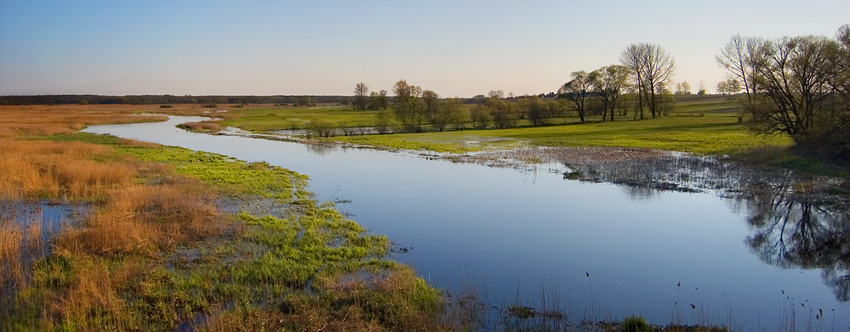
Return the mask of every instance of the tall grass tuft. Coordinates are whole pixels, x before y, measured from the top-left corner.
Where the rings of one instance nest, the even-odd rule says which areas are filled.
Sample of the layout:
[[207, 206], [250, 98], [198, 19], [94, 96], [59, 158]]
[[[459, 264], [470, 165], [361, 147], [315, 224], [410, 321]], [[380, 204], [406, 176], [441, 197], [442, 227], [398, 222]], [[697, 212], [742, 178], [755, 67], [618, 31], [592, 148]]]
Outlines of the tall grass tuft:
[[0, 199], [7, 200], [34, 199], [42, 198], [84, 200], [103, 196], [109, 190], [129, 184], [135, 176], [135, 172], [127, 165], [115, 163], [98, 163], [91, 159], [110, 153], [111, 148], [100, 145], [77, 142], [18, 141], [0, 140], [0, 177]]
[[71, 231], [57, 243], [59, 247], [72, 252], [83, 252], [91, 254], [106, 255], [137, 253], [154, 255], [161, 250], [171, 248], [182, 241], [193, 239], [222, 231], [225, 224], [214, 205], [212, 196], [203, 192], [199, 184], [194, 181], [182, 178], [175, 183], [156, 185], [135, 185], [112, 191], [104, 207], [87, 221], [85, 227]]

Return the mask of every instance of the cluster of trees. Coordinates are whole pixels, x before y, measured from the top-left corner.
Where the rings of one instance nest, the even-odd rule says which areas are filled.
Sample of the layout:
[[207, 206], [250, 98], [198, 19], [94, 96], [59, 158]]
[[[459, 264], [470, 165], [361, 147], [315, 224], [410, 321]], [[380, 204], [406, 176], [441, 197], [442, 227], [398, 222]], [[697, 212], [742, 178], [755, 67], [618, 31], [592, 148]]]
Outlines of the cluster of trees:
[[802, 151], [835, 158], [846, 163], [850, 158], [850, 25], [844, 25], [838, 31], [835, 37], [815, 36], [784, 37], [773, 40], [756, 37], [733, 36], [716, 57], [717, 62], [729, 72], [726, 91], [732, 93], [743, 92], [740, 100], [745, 111], [751, 116], [750, 127], [757, 132], [767, 134], [788, 134]]
[[71, 104], [131, 104], [135, 105], [150, 104], [283, 104], [306, 105], [318, 103], [343, 103], [349, 98], [344, 96], [225, 96], [201, 96], [147, 95], [108, 96], [98, 95], [38, 95], [36, 96], [0, 96], [0, 105], [48, 105]]
[[[571, 73], [571, 80], [560, 87], [558, 91], [559, 96], [569, 101], [582, 123], [586, 121], [585, 117], [594, 100], [601, 105], [603, 122], [608, 118], [613, 121], [617, 109], [633, 108], [641, 119], [645, 118], [644, 110], [648, 109], [652, 119], [671, 112], [674, 100], [668, 86], [674, 73], [675, 61], [667, 52], [657, 45], [644, 43], [632, 44], [621, 53], [619, 65], [605, 66], [590, 72], [578, 71]], [[677, 94], [690, 95], [690, 85], [686, 82], [677, 84]], [[631, 98], [620, 98], [627, 94]], [[626, 101], [635, 104], [630, 106]]]
[[[376, 129], [379, 133], [388, 132], [395, 122], [405, 132], [421, 132], [428, 126], [439, 131], [450, 129], [461, 130], [470, 122], [475, 129], [516, 127], [519, 120], [527, 119], [532, 126], [550, 125], [553, 119], [564, 118], [575, 111], [582, 123], [586, 122], [588, 115], [602, 115], [602, 120], [614, 121], [615, 113], [623, 116], [633, 109], [637, 117], [644, 119], [646, 110], [653, 119], [666, 114], [674, 107], [675, 100], [668, 86], [674, 73], [675, 63], [672, 57], [658, 45], [641, 43], [630, 45], [621, 55], [620, 60], [622, 64], [606, 66], [590, 72], [580, 71], [571, 73], [571, 80], [560, 87], [557, 94], [515, 97], [512, 93], [506, 98], [502, 90], [491, 90], [487, 96], [479, 95], [469, 101], [475, 104], [470, 108], [461, 107], [466, 101], [456, 98], [441, 99], [437, 93], [408, 83], [404, 80], [397, 81], [392, 88], [393, 98], [388, 97], [386, 90], [369, 93], [369, 88], [364, 82], [356, 83], [352, 103], [356, 108], [382, 110], [376, 117]], [[689, 95], [691, 88], [687, 82], [680, 82], [676, 88], [676, 94]], [[700, 95], [704, 94], [704, 87], [700, 85]], [[387, 108], [392, 108], [392, 114], [388, 113]]]
[[[421, 132], [429, 128], [437, 131], [465, 129], [469, 126], [480, 129], [493, 128], [509, 128], [516, 127], [519, 120], [528, 119], [532, 125], [537, 126], [551, 124], [551, 120], [566, 117], [570, 109], [565, 101], [552, 98], [545, 100], [537, 96], [505, 97], [503, 90], [491, 90], [487, 96], [481, 95], [471, 99], [453, 98], [442, 98], [436, 92], [410, 84], [405, 80], [398, 80], [391, 89], [394, 97], [388, 97], [385, 89], [377, 93], [371, 92], [365, 83], [357, 83], [355, 87], [352, 106], [362, 110], [368, 109], [379, 110], [375, 119], [374, 128], [377, 133], [386, 133], [398, 129], [408, 132]], [[469, 107], [464, 105], [472, 103]]]
[[[362, 82], [356, 84], [353, 100], [350, 102], [353, 106], [361, 110], [369, 109], [376, 110], [387, 109], [390, 105], [390, 100], [386, 90], [381, 90], [378, 92], [372, 91], [370, 94], [368, 85]], [[346, 105], [348, 104], [344, 103], [342, 104]]]

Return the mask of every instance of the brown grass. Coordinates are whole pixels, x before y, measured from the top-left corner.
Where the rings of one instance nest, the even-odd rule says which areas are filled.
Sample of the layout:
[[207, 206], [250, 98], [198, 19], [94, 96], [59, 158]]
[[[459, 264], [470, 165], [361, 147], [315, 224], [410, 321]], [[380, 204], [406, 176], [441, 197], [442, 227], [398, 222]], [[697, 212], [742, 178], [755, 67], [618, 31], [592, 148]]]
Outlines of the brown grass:
[[159, 185], [135, 185], [112, 191], [104, 207], [100, 209], [87, 222], [86, 227], [71, 231], [57, 242], [57, 247], [70, 252], [109, 255], [130, 253], [155, 254], [162, 250], [170, 248], [183, 241], [197, 239], [204, 236], [221, 232], [225, 224], [213, 202], [213, 197], [205, 191], [197, 181], [179, 177], [173, 177], [166, 183]]
[[40, 258], [40, 250], [42, 246], [41, 235], [41, 220], [35, 220], [35, 216], [22, 216], [16, 205], [5, 202], [0, 202], [0, 295], [5, 294], [7, 289], [18, 289], [26, 286], [26, 273], [33, 260]]
[[[135, 161], [114, 155], [112, 147], [88, 143], [19, 140], [28, 136], [75, 132], [86, 125], [151, 120], [133, 113], [145, 107], [156, 107], [155, 112], [166, 111], [171, 114], [196, 114], [203, 111], [199, 105], [161, 110], [157, 106], [95, 106], [68, 105], [64, 106], [0, 106], [0, 307], [0, 320], [23, 313], [29, 325], [48, 330], [69, 327], [57, 325], [70, 322], [75, 330], [143, 330], [146, 323], [135, 317], [122, 295], [145, 270], [145, 260], [160, 259], [163, 252], [183, 244], [221, 233], [228, 223], [215, 208], [215, 196], [197, 180], [173, 174], [173, 166]], [[81, 223], [65, 229], [52, 242], [53, 253], [50, 260], [41, 260], [39, 264], [50, 264], [53, 259], [69, 261], [72, 271], [59, 271], [57, 267], [33, 267], [42, 247], [40, 214], [18, 210], [20, 206], [31, 207], [41, 198], [56, 201], [81, 201], [93, 204], [93, 212]], [[63, 286], [42, 285], [32, 288], [32, 280], [60, 280]], [[123, 144], [152, 148], [156, 144], [124, 140]]]
[[202, 122], [190, 122], [179, 125], [181, 128], [188, 129], [194, 131], [217, 133], [222, 130], [222, 126], [220, 123], [211, 121], [204, 121]]
[[105, 195], [109, 190], [128, 185], [135, 176], [135, 171], [126, 165], [117, 163], [98, 163], [91, 160], [93, 156], [104, 155], [112, 150], [107, 146], [76, 142], [22, 141], [0, 140], [0, 193], [0, 199], [7, 200], [46, 198], [65, 198], [77, 200], [90, 199]]
[[133, 318], [119, 292], [127, 287], [130, 281], [142, 274], [143, 270], [139, 262], [132, 260], [122, 263], [119, 268], [111, 267], [107, 261], [101, 258], [93, 256], [77, 256], [71, 257], [67, 255], [63, 258], [73, 260], [74, 270], [68, 283], [67, 288], [62, 291], [40, 294], [44, 297], [37, 301], [44, 304], [44, 308], [40, 308], [44, 330], [57, 330], [62, 322], [72, 322], [72, 326], [81, 331], [114, 331], [137, 330], [144, 323], [137, 321]]
[[[209, 115], [217, 117], [227, 117], [229, 113], [204, 113], [217, 111], [213, 109], [205, 108], [197, 104], [176, 104], [169, 108], [160, 108], [160, 105], [25, 105], [21, 106], [7, 105], [0, 105], [0, 137], [29, 136], [34, 136], [58, 134], [71, 134], [90, 125], [139, 122], [146, 121], [160, 121], [166, 118], [160, 114], [177, 115]], [[242, 109], [265, 108], [271, 108], [271, 105], [252, 104], [247, 106]], [[231, 109], [234, 104], [218, 104], [217, 109]]]

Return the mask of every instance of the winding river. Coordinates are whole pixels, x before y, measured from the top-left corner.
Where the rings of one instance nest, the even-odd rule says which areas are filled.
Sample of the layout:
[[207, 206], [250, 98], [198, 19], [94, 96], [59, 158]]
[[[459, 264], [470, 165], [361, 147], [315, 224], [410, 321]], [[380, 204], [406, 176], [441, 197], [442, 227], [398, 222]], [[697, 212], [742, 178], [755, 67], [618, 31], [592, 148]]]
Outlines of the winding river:
[[[716, 192], [636, 191], [631, 187], [603, 182], [566, 180], [560, 172], [549, 172], [551, 165], [514, 169], [432, 160], [412, 154], [334, 147], [318, 147], [294, 143], [233, 136], [197, 134], [174, 128], [177, 123], [202, 120], [197, 117], [171, 117], [167, 122], [89, 127], [84, 132], [99, 133], [227, 155], [250, 162], [263, 161], [310, 176], [309, 188], [322, 200], [345, 201], [337, 207], [374, 233], [386, 235], [400, 247], [394, 258], [415, 267], [420, 275], [438, 287], [459, 291], [465, 284], [478, 286], [488, 304], [540, 306], [544, 296], [560, 298], [559, 305], [570, 313], [571, 322], [587, 319], [617, 319], [639, 313], [653, 323], [665, 325], [678, 318], [683, 323], [731, 324], [734, 330], [778, 330], [794, 318], [798, 330], [843, 331], [850, 327], [850, 265], [850, 243], [840, 241], [848, 239], [847, 211], [811, 213], [816, 218], [790, 222], [805, 206], [774, 204], [776, 196], [738, 199], [720, 197]], [[807, 261], [812, 251], [793, 256], [796, 241], [808, 241], [800, 228], [821, 226], [837, 241], [833, 261]], [[782, 220], [781, 211], [760, 211], [759, 207], [780, 205], [790, 208], [780, 229], [773, 221]], [[817, 216], [837, 216], [838, 220], [819, 220]]]

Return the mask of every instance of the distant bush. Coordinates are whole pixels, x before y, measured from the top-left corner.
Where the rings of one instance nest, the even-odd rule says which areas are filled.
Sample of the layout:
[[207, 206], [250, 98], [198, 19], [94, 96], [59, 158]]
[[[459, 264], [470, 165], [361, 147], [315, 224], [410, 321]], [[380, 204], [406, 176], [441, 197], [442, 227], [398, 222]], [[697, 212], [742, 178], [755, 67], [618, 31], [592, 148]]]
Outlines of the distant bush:
[[164, 104], [159, 106], [161, 107], [159, 108], [172, 108], [173, 106], [169, 104]]
[[177, 126], [179, 128], [199, 132], [206, 132], [215, 134], [222, 130], [222, 126], [216, 122], [211, 122], [206, 121], [202, 122], [194, 122], [184, 123]]
[[625, 332], [651, 332], [655, 330], [647, 323], [643, 317], [637, 316], [631, 316], [624, 319], [621, 325], [621, 330]]
[[203, 107], [201, 108], [216, 108], [217, 106], [217, 104], [206, 104], [201, 106]]

